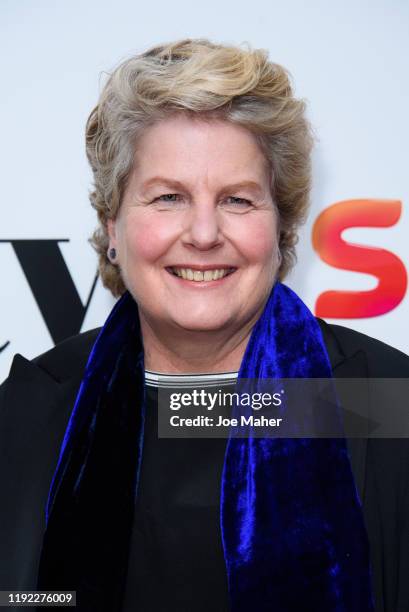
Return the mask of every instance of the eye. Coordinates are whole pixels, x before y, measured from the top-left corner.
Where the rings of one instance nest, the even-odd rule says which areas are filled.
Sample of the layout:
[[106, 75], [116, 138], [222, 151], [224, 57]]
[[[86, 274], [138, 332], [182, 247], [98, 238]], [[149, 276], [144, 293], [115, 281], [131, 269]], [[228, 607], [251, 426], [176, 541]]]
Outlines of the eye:
[[229, 206], [232, 208], [239, 209], [243, 209], [248, 208], [252, 206], [252, 202], [251, 201], [244, 198], [233, 196], [228, 196], [225, 201], [227, 206]]
[[170, 193], [171, 194], [163, 194], [154, 199], [153, 201], [168, 202], [175, 202], [179, 201], [178, 198], [182, 197], [178, 194], [174, 194]]
[[249, 205], [250, 203], [250, 201], [246, 199], [238, 197], [233, 196], [229, 196], [228, 199], [233, 200], [233, 203], [236, 204], [242, 204]]
[[153, 199], [151, 203], [155, 205], [155, 209], [159, 211], [177, 211], [183, 209], [188, 205], [188, 201], [183, 195], [175, 193], [166, 193], [168, 194], [163, 194]]

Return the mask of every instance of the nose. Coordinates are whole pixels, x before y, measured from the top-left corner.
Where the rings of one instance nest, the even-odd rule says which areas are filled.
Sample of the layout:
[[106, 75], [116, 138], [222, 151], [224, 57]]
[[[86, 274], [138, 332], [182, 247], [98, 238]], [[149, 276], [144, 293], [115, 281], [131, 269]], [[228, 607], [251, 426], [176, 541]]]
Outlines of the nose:
[[220, 220], [217, 208], [212, 201], [202, 201], [201, 203], [197, 203], [190, 208], [187, 216], [185, 228], [182, 239], [185, 245], [192, 245], [201, 250], [208, 250], [222, 244], [223, 238], [220, 226]]

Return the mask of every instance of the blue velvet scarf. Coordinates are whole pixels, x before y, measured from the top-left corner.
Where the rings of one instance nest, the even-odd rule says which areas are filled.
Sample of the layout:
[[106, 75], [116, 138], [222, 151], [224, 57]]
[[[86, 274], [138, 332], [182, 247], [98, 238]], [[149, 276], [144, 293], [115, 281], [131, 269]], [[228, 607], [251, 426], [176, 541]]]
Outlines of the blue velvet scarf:
[[[344, 439], [238, 438], [231, 436], [227, 443], [221, 489], [221, 528], [232, 612], [368, 612], [374, 610], [367, 534]], [[124, 593], [133, 519], [134, 501], [137, 494], [143, 442], [145, 406], [144, 357], [137, 304], [127, 292], [116, 305], [101, 331], [91, 353], [65, 436], [49, 495], [37, 586], [39, 590], [68, 589], [77, 591], [77, 610], [93, 612], [120, 612]], [[262, 314], [253, 329], [239, 371], [239, 379], [331, 378], [331, 368], [318, 324], [308, 309], [292, 290], [280, 283], [275, 283]]]

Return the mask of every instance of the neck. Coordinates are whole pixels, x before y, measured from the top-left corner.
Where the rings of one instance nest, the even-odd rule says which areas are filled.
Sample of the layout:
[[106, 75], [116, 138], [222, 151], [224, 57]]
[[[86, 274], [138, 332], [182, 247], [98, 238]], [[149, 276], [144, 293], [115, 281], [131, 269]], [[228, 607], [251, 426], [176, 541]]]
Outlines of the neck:
[[164, 329], [150, 323], [140, 311], [141, 331], [143, 340], [145, 369], [163, 373], [213, 373], [239, 370], [251, 331], [258, 317], [253, 318], [245, 325], [235, 330], [199, 331], [182, 330], [173, 328]]

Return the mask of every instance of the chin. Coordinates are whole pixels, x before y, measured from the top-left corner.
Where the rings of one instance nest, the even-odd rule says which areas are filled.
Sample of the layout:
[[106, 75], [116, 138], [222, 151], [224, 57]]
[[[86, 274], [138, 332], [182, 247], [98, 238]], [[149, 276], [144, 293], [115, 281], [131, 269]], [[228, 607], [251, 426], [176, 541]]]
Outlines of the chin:
[[205, 331], [216, 331], [225, 328], [228, 323], [228, 321], [224, 319], [210, 319], [198, 318], [194, 318], [186, 319], [176, 319], [175, 324], [180, 328], [191, 331], [198, 331], [196, 332]]

